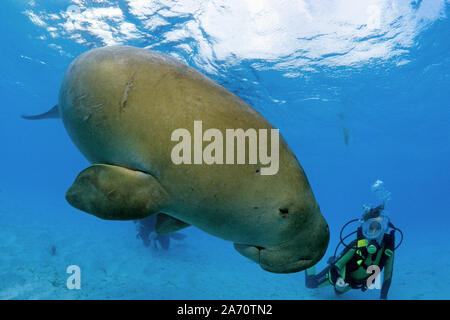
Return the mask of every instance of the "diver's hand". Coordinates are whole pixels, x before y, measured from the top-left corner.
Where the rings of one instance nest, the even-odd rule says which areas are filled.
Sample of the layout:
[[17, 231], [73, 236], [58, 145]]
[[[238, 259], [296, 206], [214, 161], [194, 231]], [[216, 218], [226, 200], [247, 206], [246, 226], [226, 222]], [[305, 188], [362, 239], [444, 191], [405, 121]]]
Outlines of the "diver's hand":
[[345, 287], [349, 285], [349, 284], [345, 282], [345, 280], [341, 277], [339, 277], [336, 282], [336, 286], [337, 285], [340, 287]]
[[340, 277], [336, 280], [336, 284], [335, 284], [338, 290], [341, 290], [346, 288], [349, 284], [345, 282], [345, 280], [341, 277]]

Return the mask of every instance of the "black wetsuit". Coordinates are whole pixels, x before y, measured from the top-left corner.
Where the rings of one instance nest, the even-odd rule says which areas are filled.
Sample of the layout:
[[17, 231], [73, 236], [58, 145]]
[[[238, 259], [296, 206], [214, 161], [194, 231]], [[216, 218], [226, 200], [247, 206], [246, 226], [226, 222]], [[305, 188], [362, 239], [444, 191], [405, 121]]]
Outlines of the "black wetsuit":
[[[156, 215], [153, 215], [146, 218], [140, 220], [136, 220], [137, 228], [138, 233], [136, 237], [142, 239], [144, 246], [149, 246], [152, 242], [156, 250], [157, 248], [157, 243], [159, 243], [161, 247], [166, 250], [169, 249], [170, 243], [170, 235], [160, 235], [155, 233], [156, 223]], [[152, 232], [154, 233], [154, 239], [149, 239]]]

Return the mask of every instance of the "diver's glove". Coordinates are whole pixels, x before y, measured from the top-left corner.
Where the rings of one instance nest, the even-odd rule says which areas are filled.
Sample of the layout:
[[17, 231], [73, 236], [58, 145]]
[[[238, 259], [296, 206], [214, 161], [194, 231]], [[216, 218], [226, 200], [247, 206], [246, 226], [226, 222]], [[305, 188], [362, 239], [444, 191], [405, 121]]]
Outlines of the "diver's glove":
[[336, 281], [336, 286], [340, 287], [341, 288], [346, 288], [349, 284], [345, 282], [345, 280], [341, 277], [339, 277]]
[[337, 293], [341, 293], [345, 292], [349, 284], [345, 282], [344, 278], [340, 277], [336, 280], [334, 287], [337, 292]]

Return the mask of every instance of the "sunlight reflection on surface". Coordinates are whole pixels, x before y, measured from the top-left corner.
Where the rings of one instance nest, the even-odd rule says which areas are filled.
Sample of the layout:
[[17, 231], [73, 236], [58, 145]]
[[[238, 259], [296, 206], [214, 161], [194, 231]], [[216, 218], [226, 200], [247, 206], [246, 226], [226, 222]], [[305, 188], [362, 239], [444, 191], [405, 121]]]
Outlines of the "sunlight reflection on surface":
[[445, 0], [402, 1], [398, 0], [371, 0], [355, 2], [351, 0], [331, 1], [283, 0], [279, 1], [261, 0], [218, 0], [210, 1], [188, 0], [179, 1], [173, 0], [148, 1], [144, 0], [109, 1], [105, 0], [72, 0], [65, 11], [49, 12], [41, 9], [38, 1], [32, 1], [24, 12], [35, 25], [45, 29], [44, 39], [68, 38], [91, 47], [120, 44], [126, 44], [132, 41], [148, 47], [167, 46], [174, 48], [173, 55], [180, 59], [195, 52], [194, 62], [208, 73], [218, 73], [217, 61], [225, 61], [230, 65], [237, 65], [243, 60], [262, 59], [271, 62], [271, 68], [283, 71], [285, 77], [297, 77], [299, 69], [310, 70], [316, 66], [353, 66], [377, 59], [385, 60], [397, 57], [396, 63], [401, 66], [409, 61], [400, 57], [414, 44], [415, 37], [430, 24], [445, 15]]

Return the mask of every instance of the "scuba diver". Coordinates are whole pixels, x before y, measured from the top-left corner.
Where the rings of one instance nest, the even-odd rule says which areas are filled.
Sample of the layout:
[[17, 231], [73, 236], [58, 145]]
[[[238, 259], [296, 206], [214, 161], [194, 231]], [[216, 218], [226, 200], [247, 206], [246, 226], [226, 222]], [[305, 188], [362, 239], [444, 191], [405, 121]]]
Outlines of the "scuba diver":
[[170, 246], [170, 239], [183, 240], [186, 236], [180, 233], [162, 234], [156, 234], [156, 215], [153, 215], [146, 218], [139, 220], [135, 220], [137, 234], [135, 238], [142, 239], [144, 246], [148, 247], [152, 244], [155, 249], [158, 249], [158, 244], [163, 250], [168, 250]]
[[[342, 228], [340, 234], [340, 241], [336, 248], [333, 256], [329, 258], [327, 267], [319, 273], [315, 275], [315, 266], [306, 270], [305, 281], [306, 288], [318, 288], [333, 284], [336, 294], [341, 294], [353, 289], [360, 289], [364, 291], [372, 287], [369, 280], [369, 277], [373, 278], [372, 273], [377, 270], [377, 277], [384, 270], [383, 282], [381, 288], [380, 299], [387, 299], [388, 293], [392, 279], [394, 262], [394, 252], [401, 244], [403, 240], [403, 234], [401, 230], [395, 227], [383, 213], [384, 207], [384, 203], [371, 209], [366, 207], [361, 219], [353, 219], [346, 223]], [[352, 232], [343, 238], [342, 235], [344, 228], [351, 223], [357, 221], [361, 223], [357, 230]], [[395, 247], [395, 231], [399, 232], [401, 236], [401, 242]], [[344, 240], [356, 233], [357, 238], [348, 244], [344, 244]], [[341, 243], [345, 248], [337, 257], [336, 255], [336, 254]]]

